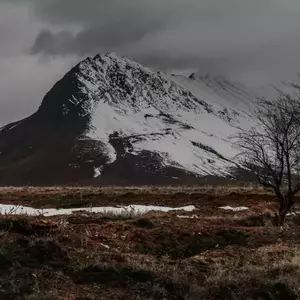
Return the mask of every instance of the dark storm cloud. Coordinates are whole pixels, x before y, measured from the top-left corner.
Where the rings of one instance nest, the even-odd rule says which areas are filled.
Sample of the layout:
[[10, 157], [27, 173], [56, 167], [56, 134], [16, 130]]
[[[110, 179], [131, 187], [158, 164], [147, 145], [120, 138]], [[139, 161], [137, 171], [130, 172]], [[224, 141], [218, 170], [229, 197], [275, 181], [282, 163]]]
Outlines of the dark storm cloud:
[[106, 52], [113, 51], [120, 55], [126, 55], [150, 67], [169, 69], [199, 69], [204, 72], [228, 74], [246, 83], [263, 85], [267, 82], [286, 78], [300, 70], [300, 17], [300, 0], [294, 0], [128, 0], [0, 0], [0, 125], [12, 119], [16, 119], [36, 109], [47, 90], [74, 64], [86, 56]]
[[155, 22], [146, 22], [138, 26], [135, 24], [128, 22], [116, 22], [113, 26], [106, 24], [100, 25], [80, 31], [79, 33], [75, 34], [65, 31], [54, 33], [47, 29], [41, 31], [36, 38], [31, 50], [33, 54], [39, 53], [55, 55], [63, 54], [64, 55], [70, 53], [82, 55], [96, 52], [100, 50], [105, 51], [110, 51], [119, 47], [133, 43], [141, 39], [146, 35], [157, 30], [161, 29], [162, 25], [159, 21]]
[[41, 60], [38, 56], [28, 55], [29, 51], [36, 37], [44, 26], [42, 22], [36, 20], [29, 10], [27, 5], [17, 5], [11, 4], [12, 1], [5, 2], [0, 0], [0, 127], [8, 123], [27, 116], [35, 111], [39, 106], [44, 95], [51, 86], [73, 65], [78, 61], [78, 57], [72, 57], [62, 58], [58, 57]]
[[[149, 66], [168, 68], [182, 68], [193, 67], [206, 68], [210, 70], [221, 69], [236, 70], [256, 66], [260, 68], [262, 64], [273, 68], [274, 60], [282, 61], [281, 65], [286, 62], [287, 68], [298, 62], [296, 52], [300, 50], [300, 43], [293, 43], [300, 39], [298, 28], [300, 28], [300, 2], [295, 0], [254, 0], [250, 1], [232, 0], [123, 0], [88, 0], [84, 1], [68, 0], [61, 1], [57, 0], [27, 0], [27, 5], [30, 5], [36, 16], [40, 20], [47, 23], [49, 28], [40, 32], [37, 36], [31, 50], [35, 54], [40, 53], [54, 55], [76, 54], [80, 56], [104, 52], [114, 51], [122, 55], [130, 56]], [[293, 51], [293, 59], [290, 58], [290, 42], [297, 51]], [[261, 56], [261, 49], [269, 54]], [[278, 50], [285, 43], [285, 49]], [[57, 27], [51, 32], [51, 26]], [[73, 25], [73, 30], [68, 28]]]
[[93, 54], [104, 49], [108, 51], [112, 50], [126, 54], [130, 53], [136, 56], [145, 57], [145, 51], [151, 56], [160, 58], [163, 54], [167, 59], [177, 57], [181, 60], [197, 57], [201, 60], [206, 57], [217, 57], [235, 54], [278, 40], [287, 34], [299, 38], [298, 29], [300, 25], [300, 2], [296, 0], [255, 0], [249, 1], [231, 0], [90, 0], [14, 0], [30, 8], [35, 17], [47, 26], [38, 34], [32, 48], [33, 53], [65, 54], [69, 53], [86, 54]]
[[[176, 37], [178, 46], [180, 42], [189, 43], [193, 37], [194, 39], [209, 37], [210, 32], [205, 32], [205, 24], [221, 24], [225, 21], [227, 29], [230, 24], [226, 19], [231, 17], [239, 11], [240, 5], [238, 0], [227, 0], [226, 3], [218, 0], [203, 1], [187, 0], [151, 0], [122, 0], [98, 1], [94, 0], [82, 1], [60, 1], [53, 0], [49, 1], [43, 0], [30, 4], [34, 5], [34, 11], [40, 19], [52, 24], [59, 25], [63, 27], [67, 24], [77, 25], [80, 31], [75, 34], [70, 34], [67, 38], [66, 32], [58, 33], [53, 33], [48, 30], [39, 34], [33, 47], [33, 51], [52, 54], [60, 54], [72, 53], [85, 54], [104, 49], [122, 51], [124, 46], [140, 41], [145, 37], [149, 43], [158, 36], [169, 28], [172, 36], [178, 31]], [[157, 49], [151, 49], [158, 53], [160, 45], [167, 45], [169, 36], [164, 36], [162, 40], [157, 41]], [[190, 24], [195, 27], [193, 32], [183, 33], [182, 29]], [[148, 47], [144, 45], [131, 45], [135, 47]], [[185, 41], [186, 36], [190, 39]], [[62, 35], [66, 36], [63, 40]]]

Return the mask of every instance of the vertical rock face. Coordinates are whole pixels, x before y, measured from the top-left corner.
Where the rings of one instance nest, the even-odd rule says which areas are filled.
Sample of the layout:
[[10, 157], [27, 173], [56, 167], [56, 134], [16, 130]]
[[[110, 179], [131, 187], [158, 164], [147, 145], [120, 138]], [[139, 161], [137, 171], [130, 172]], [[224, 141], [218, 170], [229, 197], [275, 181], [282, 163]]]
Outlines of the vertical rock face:
[[236, 153], [228, 137], [236, 132], [238, 127], [246, 127], [251, 124], [250, 111], [256, 98], [244, 88], [223, 78], [216, 78], [194, 74], [188, 78], [181, 76], [173, 76], [160, 72], [154, 72], [126, 58], [121, 58], [112, 54], [85, 59], [66, 74], [45, 96], [37, 112], [26, 119], [8, 125], [0, 129], [0, 184], [138, 184], [175, 183], [194, 183], [202, 179], [231, 177], [237, 166], [233, 160]]

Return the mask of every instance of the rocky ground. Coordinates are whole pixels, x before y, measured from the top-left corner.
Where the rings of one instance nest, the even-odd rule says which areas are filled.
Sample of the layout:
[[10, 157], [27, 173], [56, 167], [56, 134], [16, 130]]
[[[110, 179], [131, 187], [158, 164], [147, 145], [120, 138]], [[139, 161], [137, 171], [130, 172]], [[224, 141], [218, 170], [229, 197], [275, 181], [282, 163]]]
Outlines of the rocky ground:
[[[3, 188], [0, 192], [0, 203], [9, 203], [27, 205], [38, 207], [74, 207], [92, 205], [153, 204], [175, 206], [195, 205], [197, 210], [190, 212], [152, 212], [142, 215], [127, 213], [123, 215], [78, 213], [68, 216], [38, 217], [5, 215], [0, 218], [0, 299], [140, 299], [233, 299], [299, 299], [300, 291], [300, 264], [299, 231], [300, 219], [296, 214], [289, 216], [285, 228], [275, 228], [268, 216], [274, 199], [270, 192], [252, 188], [151, 188], [63, 189]], [[240, 211], [224, 210], [219, 207], [228, 205], [234, 207], [247, 206], [248, 210]]]

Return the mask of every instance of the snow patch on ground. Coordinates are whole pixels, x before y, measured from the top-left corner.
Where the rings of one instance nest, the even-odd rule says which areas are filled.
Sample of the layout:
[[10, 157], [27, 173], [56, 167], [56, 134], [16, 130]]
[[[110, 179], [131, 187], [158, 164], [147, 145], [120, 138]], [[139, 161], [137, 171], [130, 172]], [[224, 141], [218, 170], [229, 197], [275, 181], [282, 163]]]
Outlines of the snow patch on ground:
[[289, 213], [285, 216], [299, 216], [300, 215], [300, 211], [297, 211]]
[[183, 219], [199, 219], [199, 216], [195, 215], [190, 216], [186, 215], [177, 215], [178, 218]]
[[160, 206], [131, 205], [127, 206], [115, 207], [93, 207], [83, 208], [61, 209], [35, 209], [30, 207], [11, 205], [6, 205], [0, 204], [0, 214], [5, 215], [5, 214], [12, 215], [26, 215], [35, 216], [42, 215], [46, 217], [54, 216], [59, 215], [69, 215], [75, 212], [101, 213], [110, 213], [118, 215], [126, 213], [135, 214], [144, 214], [153, 211], [169, 212], [172, 211], [182, 211], [191, 212], [197, 208], [193, 205], [175, 208]]
[[224, 206], [225, 207], [220, 207], [220, 209], [232, 211], [236, 212], [249, 210], [249, 208], [247, 207], [238, 207]]

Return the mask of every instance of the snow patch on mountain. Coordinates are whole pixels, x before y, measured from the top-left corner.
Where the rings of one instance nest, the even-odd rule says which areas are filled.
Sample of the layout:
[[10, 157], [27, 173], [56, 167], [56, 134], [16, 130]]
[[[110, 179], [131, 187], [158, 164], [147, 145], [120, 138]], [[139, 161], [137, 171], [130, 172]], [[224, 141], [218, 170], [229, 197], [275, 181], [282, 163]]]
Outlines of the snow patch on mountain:
[[94, 178], [97, 178], [101, 176], [102, 175], [103, 167], [104, 166], [101, 166], [97, 168], [94, 168]]
[[[160, 72], [154, 72], [126, 58], [121, 58], [112, 53], [104, 56], [97, 55], [93, 58], [89, 58], [80, 63], [77, 78], [79, 82], [81, 93], [89, 99], [84, 104], [84, 115], [90, 115], [89, 125], [85, 135], [89, 138], [100, 141], [104, 144], [111, 164], [117, 159], [117, 153], [110, 141], [115, 138], [124, 139], [130, 143], [130, 153], [137, 155], [145, 150], [158, 153], [162, 159], [162, 164], [166, 166], [173, 166], [200, 175], [214, 175], [225, 176], [231, 173], [231, 168], [236, 166], [232, 160], [236, 153], [229, 137], [237, 132], [238, 128], [250, 126], [252, 121], [249, 112], [255, 100], [254, 96], [246, 92], [240, 87], [228, 82], [215, 81], [210, 78], [188, 78], [181, 76], [173, 76]], [[79, 101], [73, 98], [68, 100], [74, 103]]]

